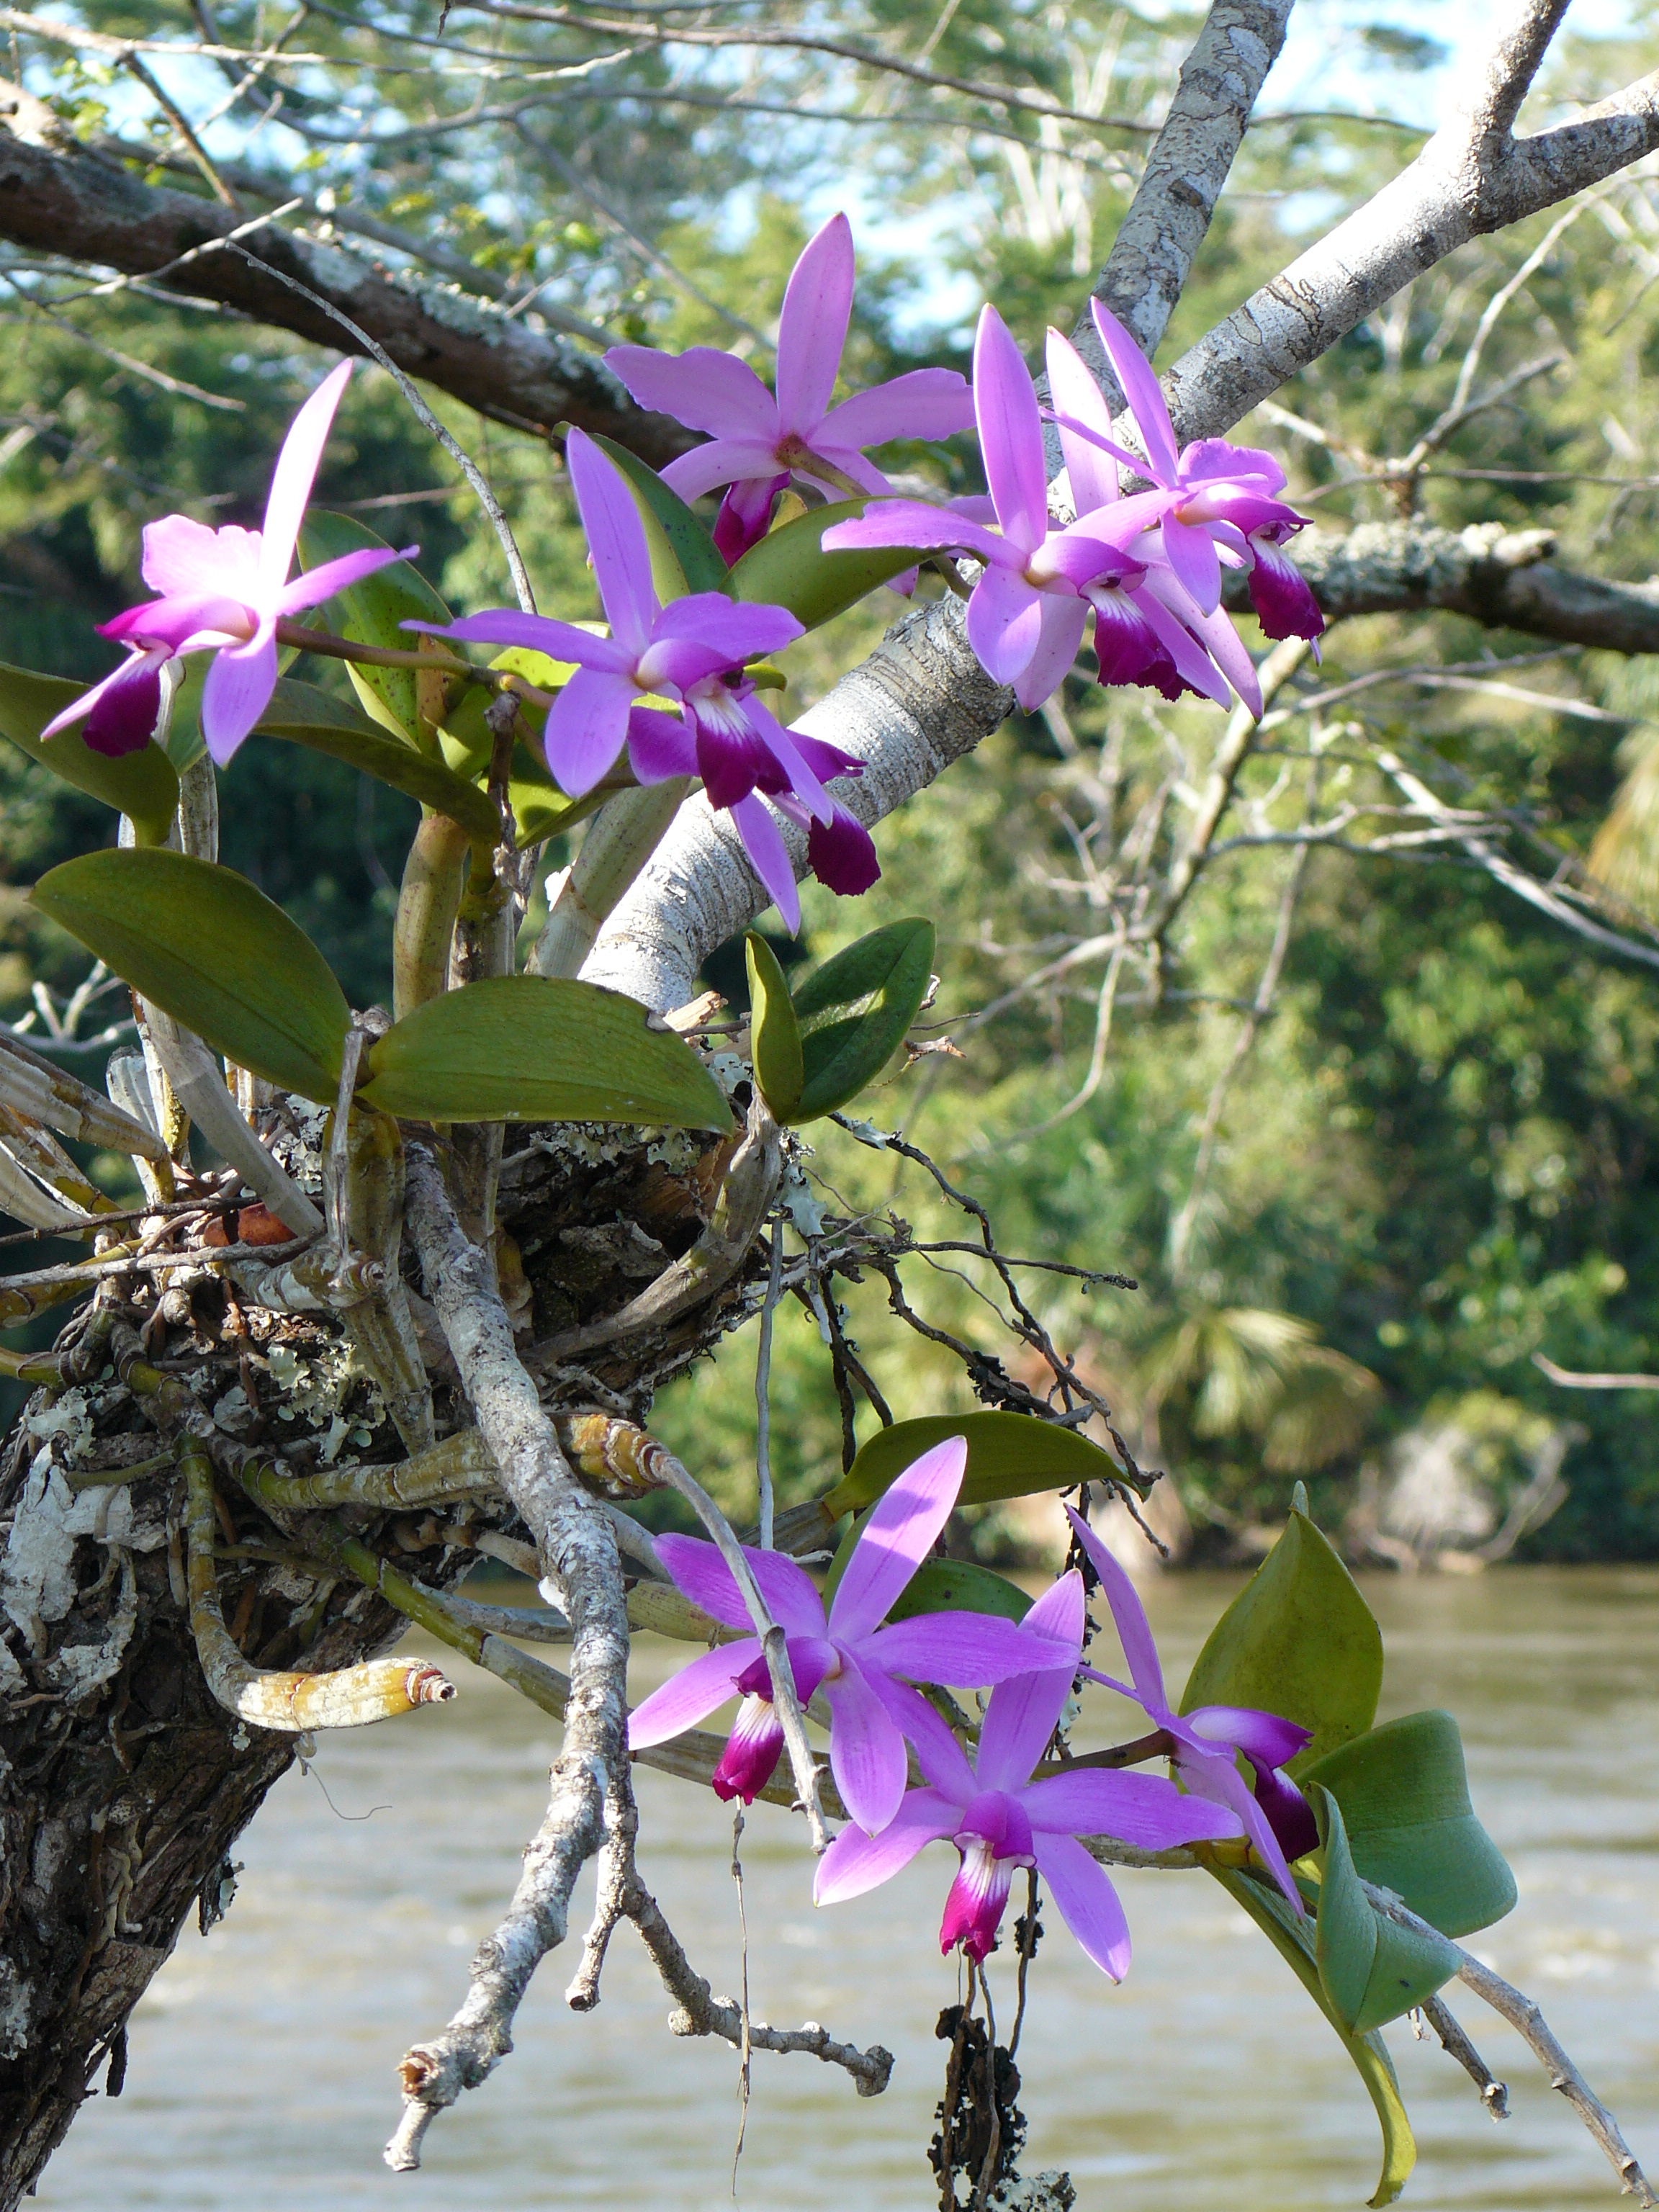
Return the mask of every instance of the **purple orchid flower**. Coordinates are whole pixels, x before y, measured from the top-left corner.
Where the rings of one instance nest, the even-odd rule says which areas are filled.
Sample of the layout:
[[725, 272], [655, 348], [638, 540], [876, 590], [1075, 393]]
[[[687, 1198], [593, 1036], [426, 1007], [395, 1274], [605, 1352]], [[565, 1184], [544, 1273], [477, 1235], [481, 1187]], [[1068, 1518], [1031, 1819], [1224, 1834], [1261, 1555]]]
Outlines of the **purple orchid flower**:
[[[981, 1686], [1054, 1661], [1048, 1637], [1005, 1620], [963, 1611], [940, 1612], [879, 1626], [929, 1552], [956, 1503], [966, 1468], [967, 1443], [958, 1437], [935, 1446], [905, 1470], [869, 1514], [828, 1611], [805, 1571], [784, 1554], [744, 1547], [765, 1602], [786, 1632], [788, 1659], [803, 1706], [822, 1686], [830, 1709], [830, 1768], [845, 1807], [861, 1829], [874, 1832], [892, 1820], [904, 1795], [908, 1768], [903, 1735], [915, 1708], [932, 1709], [895, 1676]], [[629, 1720], [629, 1744], [635, 1750], [666, 1741], [694, 1725], [737, 1692], [744, 1699], [712, 1783], [718, 1795], [752, 1802], [776, 1766], [783, 1740], [760, 1640], [750, 1633], [696, 1658], [638, 1707]], [[693, 1602], [730, 1627], [748, 1627], [750, 1617], [733, 1577], [713, 1543], [670, 1534], [658, 1539], [658, 1549], [676, 1584]]]
[[[799, 893], [783, 838], [756, 791], [809, 830], [809, 854], [815, 869], [835, 890], [863, 890], [879, 872], [867, 833], [823, 789], [830, 778], [861, 773], [862, 763], [839, 749], [784, 729], [742, 672], [745, 661], [780, 649], [804, 634], [801, 623], [785, 608], [735, 602], [719, 592], [694, 594], [661, 606], [652, 580], [647, 539], [632, 495], [618, 471], [585, 433], [570, 432], [566, 458], [611, 630], [608, 636], [551, 618], [499, 608], [443, 626], [413, 621], [403, 626], [459, 640], [530, 647], [578, 666], [548, 713], [544, 740], [548, 766], [564, 791], [579, 797], [601, 781], [626, 744], [635, 779], [647, 784], [684, 775], [701, 775], [712, 806], [730, 811], [754, 866], [793, 932], [800, 927]], [[678, 716], [639, 703], [649, 696], [676, 701]]]
[[[975, 339], [973, 393], [983, 459], [998, 529], [994, 531], [960, 511], [902, 499], [887, 501], [823, 533], [826, 550], [891, 545], [968, 552], [984, 564], [968, 604], [968, 640], [994, 681], [1011, 685], [1021, 707], [1034, 711], [1057, 689], [1076, 657], [1091, 608], [1086, 589], [1097, 580], [1138, 568], [1125, 550], [1158, 517], [1156, 494], [1119, 501], [1059, 531], [1050, 526], [1042, 421], [1034, 386], [1022, 356], [1000, 316], [988, 304], [981, 313]], [[1188, 641], [1184, 650], [1201, 661]]]
[[716, 546], [730, 564], [765, 533], [774, 496], [794, 475], [835, 499], [847, 495], [843, 478], [877, 494], [892, 488], [861, 450], [899, 438], [940, 439], [972, 426], [972, 403], [966, 381], [957, 372], [930, 368], [910, 372], [831, 408], [830, 404], [850, 318], [854, 266], [851, 228], [845, 214], [837, 214], [810, 240], [795, 265], [786, 291], [779, 326], [775, 398], [747, 365], [729, 353], [699, 346], [676, 357], [638, 344], [614, 347], [605, 360], [637, 402], [709, 434], [712, 442], [677, 459], [661, 473], [672, 489], [687, 501], [729, 484], [714, 532]]
[[1093, 319], [1146, 451], [1144, 462], [1113, 441], [1095, 414], [1105, 407], [1090, 377], [1095, 404], [1079, 410], [1079, 389], [1069, 381], [1066, 402], [1055, 392], [1054, 419], [1062, 431], [1150, 478], [1162, 495], [1161, 536], [1168, 564], [1194, 603], [1207, 616], [1218, 609], [1222, 550], [1249, 568], [1251, 597], [1265, 634], [1273, 639], [1294, 635], [1316, 639], [1325, 622], [1310, 588], [1281, 548], [1308, 520], [1279, 497], [1287, 479], [1273, 453], [1214, 439], [1198, 441], [1178, 451], [1169, 411], [1156, 376], [1129, 332], [1098, 301], [1091, 302]]
[[1085, 1954], [1114, 1980], [1121, 1980], [1130, 1964], [1131, 1942], [1121, 1902], [1106, 1873], [1077, 1838], [1105, 1834], [1139, 1848], [1156, 1849], [1237, 1836], [1239, 1819], [1226, 1808], [1182, 1794], [1161, 1778], [1081, 1766], [1033, 1783], [1028, 1778], [1050, 1740], [1071, 1692], [1081, 1652], [1085, 1601], [1081, 1575], [1074, 1569], [1060, 1578], [1028, 1613], [1024, 1626], [1053, 1639], [1066, 1655], [1061, 1666], [1003, 1680], [989, 1698], [974, 1764], [941, 1718], [918, 1694], [909, 1692], [906, 1724], [929, 1786], [908, 1791], [890, 1825], [873, 1838], [850, 1827], [840, 1833], [819, 1863], [813, 1893], [820, 1905], [859, 1896], [898, 1872], [930, 1841], [951, 1838], [962, 1856], [939, 1929], [942, 1953], [959, 1942], [972, 1960], [981, 1962], [994, 1946], [1016, 1869], [1036, 1866]]
[[[1175, 1714], [1165, 1694], [1162, 1670], [1146, 1613], [1127, 1572], [1078, 1513], [1068, 1506], [1068, 1518], [1103, 1585], [1130, 1670], [1132, 1687], [1085, 1665], [1082, 1674], [1131, 1698], [1175, 1743], [1170, 1759], [1187, 1790], [1232, 1808], [1254, 1845], [1298, 1914], [1304, 1907], [1287, 1863], [1316, 1847], [1318, 1838], [1312, 1811], [1282, 1768], [1310, 1741], [1310, 1730], [1276, 1716], [1251, 1709], [1205, 1705], [1183, 1717]], [[1237, 1752], [1243, 1752], [1256, 1778], [1254, 1796], [1236, 1768]]]
[[86, 743], [112, 757], [142, 750], [160, 719], [165, 664], [190, 651], [214, 650], [200, 708], [203, 736], [216, 763], [226, 764], [253, 727], [272, 696], [279, 666], [275, 629], [278, 620], [313, 606], [391, 562], [414, 557], [420, 548], [366, 550], [336, 559], [287, 580], [318, 465], [353, 364], [343, 361], [313, 392], [295, 416], [276, 461], [261, 532], [228, 525], [216, 531], [178, 514], [145, 526], [142, 576], [162, 597], [119, 613], [100, 633], [130, 647], [131, 658], [47, 725], [44, 738], [84, 717]]
[[1101, 684], [1133, 684], [1154, 688], [1172, 701], [1190, 691], [1228, 706], [1231, 689], [1259, 715], [1261, 704], [1259, 681], [1253, 664], [1224, 611], [1216, 605], [1206, 613], [1184, 588], [1168, 564], [1158, 523], [1158, 501], [1121, 501], [1109, 409], [1084, 362], [1068, 341], [1053, 328], [1048, 332], [1047, 361], [1054, 416], [1079, 523], [1103, 532], [1113, 511], [1137, 513], [1149, 523], [1127, 545], [1118, 569], [1103, 574], [1084, 588], [1095, 613], [1095, 643]]

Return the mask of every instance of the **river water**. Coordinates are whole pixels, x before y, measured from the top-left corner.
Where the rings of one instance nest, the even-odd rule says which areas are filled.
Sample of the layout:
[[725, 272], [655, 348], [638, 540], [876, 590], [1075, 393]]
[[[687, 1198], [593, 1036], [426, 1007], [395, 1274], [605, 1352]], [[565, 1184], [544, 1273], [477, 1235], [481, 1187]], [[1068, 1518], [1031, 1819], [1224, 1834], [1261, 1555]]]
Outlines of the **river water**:
[[[40, 2205], [82, 2212], [337, 2212], [404, 2204], [424, 2212], [522, 2212], [586, 2204], [708, 2212], [731, 2206], [737, 2064], [725, 2046], [670, 2039], [664, 1995], [626, 1927], [617, 1936], [599, 2010], [579, 2018], [562, 2002], [573, 1954], [548, 1960], [520, 2015], [514, 2056], [431, 2130], [421, 2176], [393, 2177], [379, 2157], [398, 2109], [393, 2069], [406, 2045], [438, 2028], [459, 2000], [471, 1949], [494, 1923], [540, 1813], [554, 1737], [545, 1718], [462, 1662], [461, 1698], [398, 1723], [325, 1741], [314, 1774], [285, 1778], [238, 1850], [246, 1867], [230, 1917], [204, 1941], [191, 1924], [135, 2017], [125, 2095], [89, 2104], [40, 2186]], [[1381, 1717], [1443, 1705], [1462, 1722], [1477, 1809], [1517, 1872], [1519, 1907], [1474, 1945], [1503, 1975], [1530, 1990], [1650, 2170], [1659, 2172], [1659, 1572], [1514, 1569], [1481, 1577], [1368, 1583], [1389, 1652]], [[1050, 1910], [1020, 2055], [1031, 2132], [1022, 2168], [1068, 2167], [1085, 2212], [1306, 2212], [1362, 2204], [1376, 2184], [1376, 2133], [1365, 2092], [1287, 1968], [1201, 1873], [1120, 1876], [1137, 1948], [1129, 1980], [1115, 1990], [1084, 1960]], [[892, 2048], [899, 2060], [889, 2093], [869, 2101], [813, 2058], [758, 2053], [737, 2201], [750, 2212], [923, 2212], [935, 2201], [924, 2153], [944, 2069], [933, 2023], [957, 1984], [934, 1938], [954, 1856], [940, 1844], [884, 1891], [821, 1913], [810, 1902], [810, 1862], [797, 1820], [760, 1805], [743, 1839], [755, 2016]], [[1420, 2212], [1560, 2212], [1618, 2201], [1609, 2167], [1512, 2033], [1459, 1990], [1453, 2004], [1510, 2091], [1514, 2118], [1494, 2126], [1453, 2063], [1402, 2025], [1389, 2030], [1420, 2151], [1405, 2202]], [[641, 1770], [641, 1867], [698, 1966], [722, 1991], [740, 1971], [728, 1814], [710, 1795]], [[1171, 1680], [1178, 1681], [1237, 1582], [1205, 1575], [1155, 1587], [1148, 1602]], [[1079, 1742], [1121, 1737], [1127, 1710], [1103, 1692]], [[684, 1656], [684, 1647], [641, 1645], [636, 1695]]]

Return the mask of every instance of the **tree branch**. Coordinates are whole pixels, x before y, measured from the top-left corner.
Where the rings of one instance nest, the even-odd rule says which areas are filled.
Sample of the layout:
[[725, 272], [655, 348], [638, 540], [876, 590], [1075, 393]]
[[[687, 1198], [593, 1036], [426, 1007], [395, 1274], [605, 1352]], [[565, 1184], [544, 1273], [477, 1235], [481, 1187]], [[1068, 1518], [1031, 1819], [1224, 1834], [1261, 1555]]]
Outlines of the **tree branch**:
[[606, 1801], [628, 1790], [625, 1686], [629, 1641], [620, 1562], [603, 1508], [585, 1493], [562, 1454], [552, 1423], [517, 1356], [489, 1258], [464, 1236], [432, 1150], [416, 1140], [408, 1144], [408, 1224], [430, 1296], [504, 1488], [534, 1535], [539, 1560], [572, 1624], [573, 1653], [563, 1747], [551, 1771], [548, 1812], [530, 1845], [507, 1916], [475, 1955], [466, 2000], [440, 2037], [408, 2052], [400, 2067], [406, 2101], [403, 2119], [384, 2154], [396, 2171], [419, 2166], [421, 2140], [434, 2115], [482, 2081], [511, 2048], [511, 2024], [537, 1964], [566, 1936], [570, 1895], [581, 1865], [602, 1845]]
[[324, 310], [287, 289], [272, 270], [296, 281], [358, 323], [406, 373], [436, 385], [492, 418], [548, 436], [570, 424], [618, 439], [657, 466], [699, 441], [679, 425], [635, 407], [603, 365], [568, 342], [454, 289], [377, 273], [343, 250], [297, 238], [267, 224], [247, 234], [243, 253], [223, 251], [225, 235], [242, 225], [236, 211], [183, 191], [150, 185], [72, 140], [50, 109], [16, 86], [0, 79], [0, 237], [32, 250], [112, 269], [234, 311], [337, 351], [353, 348]]

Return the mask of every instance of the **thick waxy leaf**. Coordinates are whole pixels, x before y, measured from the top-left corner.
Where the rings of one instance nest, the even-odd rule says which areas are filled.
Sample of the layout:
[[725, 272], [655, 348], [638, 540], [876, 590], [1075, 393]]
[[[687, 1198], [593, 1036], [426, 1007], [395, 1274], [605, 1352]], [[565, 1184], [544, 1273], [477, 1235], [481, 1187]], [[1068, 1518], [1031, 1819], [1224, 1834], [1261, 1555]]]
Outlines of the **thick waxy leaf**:
[[[335, 595], [319, 610], [323, 625], [356, 642], [405, 652], [418, 649], [419, 635], [401, 629], [404, 620], [415, 619], [447, 623], [453, 617], [440, 596], [409, 562], [392, 562]], [[446, 690], [442, 674], [401, 667], [377, 667], [349, 663], [351, 679], [368, 712], [395, 733], [430, 749], [430, 729], [445, 720]], [[308, 570], [351, 552], [386, 549], [386, 542], [351, 517], [313, 508], [308, 512], [298, 543], [301, 566]], [[453, 650], [446, 641], [435, 641], [434, 648], [449, 657]]]
[[36, 884], [32, 901], [143, 994], [220, 1054], [283, 1088], [325, 1103], [334, 1099], [350, 1012], [340, 987], [313, 943], [281, 908], [234, 871], [170, 850], [100, 851], [60, 865]]
[[1461, 1960], [1456, 1947], [1443, 1937], [1406, 1928], [1378, 1913], [1365, 1895], [1353, 1863], [1339, 1806], [1330, 1792], [1311, 1784], [1307, 1791], [1325, 1851], [1316, 1934], [1316, 1958], [1330, 2011], [1350, 2035], [1380, 2027], [1416, 2007], [1456, 1975]]
[[849, 1510], [861, 1510], [878, 1498], [905, 1468], [935, 1444], [958, 1435], [968, 1441], [968, 1466], [958, 1502], [963, 1505], [981, 1504], [1045, 1491], [1066, 1489], [1089, 1480], [1122, 1480], [1115, 1463], [1097, 1446], [1070, 1429], [1030, 1416], [1005, 1412], [985, 1412], [969, 1415], [922, 1417], [878, 1430], [860, 1449], [849, 1471], [822, 1502], [831, 1520]]
[[1381, 1633], [1354, 1582], [1325, 1538], [1304, 1514], [1293, 1510], [1285, 1531], [1255, 1575], [1217, 1624], [1194, 1667], [1182, 1698], [1182, 1713], [1211, 1704], [1249, 1707], [1276, 1714], [1312, 1730], [1311, 1743], [1289, 1770], [1292, 1774], [1370, 1728], [1382, 1682], [1382, 1654]]
[[94, 752], [85, 742], [83, 724], [76, 723], [44, 741], [40, 732], [89, 687], [0, 662], [0, 732], [39, 766], [46, 769], [69, 784], [133, 818], [142, 842], [160, 842], [166, 839], [178, 805], [179, 778], [165, 751], [154, 744], [116, 759]]
[[826, 1115], [848, 1102], [876, 1076], [899, 1048], [928, 990], [935, 941], [933, 926], [926, 919], [912, 917], [888, 925], [860, 939], [810, 974], [792, 996], [799, 1031], [803, 1077], [798, 1103], [789, 1115], [777, 1116], [797, 1123]]
[[1466, 1936], [1504, 1917], [1516, 1903], [1516, 1886], [1509, 1867], [1473, 1812], [1458, 1726], [1449, 1713], [1431, 1710], [1387, 1723], [1329, 1753], [1300, 1772], [1302, 1786], [1322, 1785], [1338, 1803], [1353, 1866], [1364, 1879], [1396, 1893], [1410, 1910], [1449, 1936]]
[[1352, 2035], [1334, 2015], [1321, 1981], [1309, 1926], [1297, 1918], [1276, 1886], [1261, 1883], [1243, 1875], [1212, 1867], [1217, 1879], [1279, 1950], [1328, 2021], [1372, 2098], [1382, 2136], [1383, 2163], [1376, 2191], [1368, 2203], [1373, 2208], [1383, 2208], [1398, 2200], [1415, 2164], [1416, 2148], [1392, 2063], [1380, 2036], [1374, 2032]]
[[270, 704], [256, 726], [260, 733], [288, 740], [346, 763], [457, 822], [477, 844], [489, 850], [500, 838], [500, 820], [487, 794], [430, 755], [420, 752], [338, 698], [307, 683], [280, 679]]
[[744, 939], [751, 1005], [751, 1048], [755, 1075], [768, 1106], [779, 1123], [787, 1124], [794, 1118], [800, 1102], [804, 1079], [802, 1039], [786, 978], [775, 953], [762, 935], [750, 932]]
[[856, 499], [816, 507], [768, 534], [738, 559], [723, 585], [740, 601], [786, 606], [810, 631], [856, 604], [871, 591], [915, 565], [927, 554], [896, 547], [825, 552], [820, 542], [825, 532], [836, 524], [862, 516], [868, 501]]
[[963, 1610], [990, 1614], [1016, 1621], [1023, 1620], [1034, 1601], [1010, 1580], [975, 1564], [934, 1558], [924, 1560], [901, 1597], [891, 1607], [888, 1618], [895, 1620], [936, 1612]]
[[434, 1121], [593, 1121], [718, 1129], [730, 1126], [731, 1115], [722, 1093], [692, 1049], [672, 1033], [649, 1027], [647, 1010], [629, 999], [586, 983], [526, 975], [488, 979], [429, 1000], [397, 1024], [368, 1051], [359, 1094], [369, 1103], [400, 1115]]
[[[623, 473], [641, 509], [652, 555], [653, 578], [659, 598], [665, 605], [674, 598], [727, 588], [728, 570], [708, 532], [690, 508], [643, 461], [615, 441], [601, 436], [594, 440]], [[672, 567], [659, 567], [663, 552], [667, 553]]]

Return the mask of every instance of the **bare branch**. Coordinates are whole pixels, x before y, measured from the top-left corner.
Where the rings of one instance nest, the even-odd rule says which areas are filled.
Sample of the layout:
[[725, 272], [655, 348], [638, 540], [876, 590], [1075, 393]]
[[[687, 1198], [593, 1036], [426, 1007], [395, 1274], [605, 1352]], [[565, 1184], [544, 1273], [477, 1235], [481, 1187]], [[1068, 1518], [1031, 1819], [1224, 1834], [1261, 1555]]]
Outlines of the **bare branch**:
[[1483, 2106], [1496, 2123], [1510, 2117], [1507, 2085], [1495, 2078], [1462, 2027], [1438, 1996], [1428, 1998], [1420, 2008], [1423, 2020], [1432, 2028], [1443, 2048], [1461, 2065], [1478, 2088]]
[[356, 349], [326, 312], [278, 282], [279, 272], [344, 314], [377, 341], [404, 372], [439, 386], [490, 417], [547, 435], [568, 424], [617, 438], [658, 465], [698, 441], [678, 425], [636, 408], [602, 365], [563, 340], [454, 290], [379, 275], [340, 249], [298, 239], [265, 222], [246, 258], [222, 250], [227, 234], [239, 227], [234, 211], [179, 191], [147, 185], [73, 140], [45, 103], [0, 79], [0, 236], [23, 246], [139, 276], [337, 350]]

